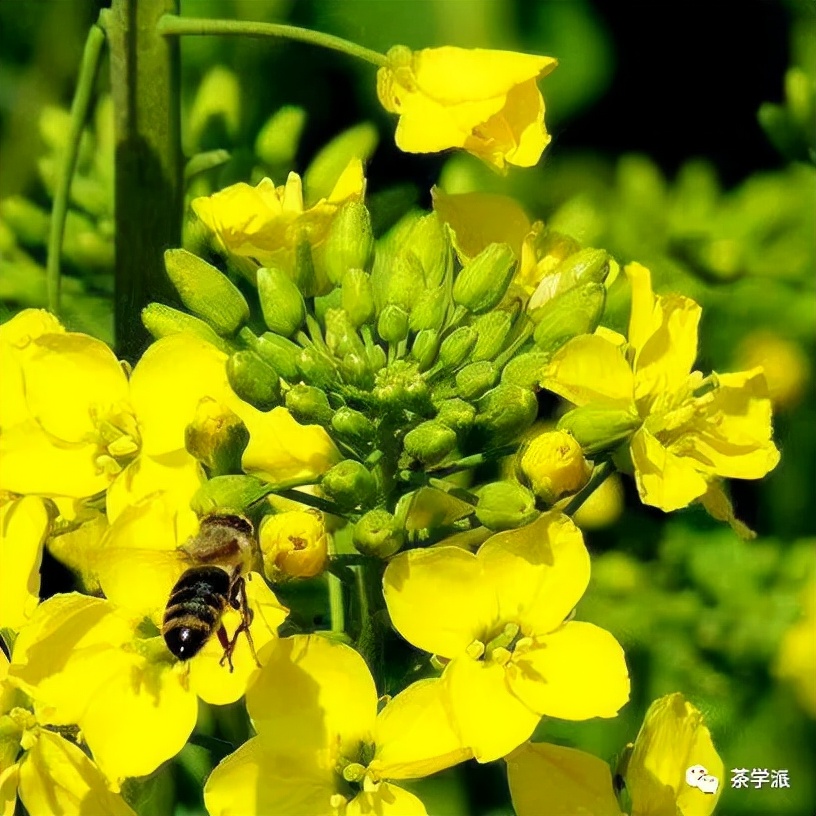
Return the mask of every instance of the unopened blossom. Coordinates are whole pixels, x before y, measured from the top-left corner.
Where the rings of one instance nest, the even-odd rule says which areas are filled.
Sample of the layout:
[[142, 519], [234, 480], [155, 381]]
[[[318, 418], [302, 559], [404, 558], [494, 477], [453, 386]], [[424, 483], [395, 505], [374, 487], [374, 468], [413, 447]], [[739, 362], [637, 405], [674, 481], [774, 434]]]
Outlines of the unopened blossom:
[[375, 813], [384, 816], [426, 816], [422, 801], [392, 781], [426, 776], [465, 760], [471, 755], [459, 740], [449, 720], [444, 686], [436, 679], [419, 680], [390, 700], [379, 712], [375, 683], [362, 657], [350, 647], [317, 635], [298, 635], [271, 643], [260, 655], [263, 667], [247, 691], [247, 708], [257, 734], [218, 765], [205, 785], [204, 798], [209, 816], [256, 813], [283, 814], [290, 816], [361, 816]]
[[572, 435], [564, 431], [553, 430], [541, 433], [533, 437], [520, 451], [518, 462], [518, 468], [523, 478], [528, 481], [534, 493], [551, 504], [564, 495], [576, 492], [584, 486], [590, 477], [591, 469], [584, 457], [582, 450]]
[[447, 661], [442, 679], [449, 689], [454, 721], [465, 743], [482, 763], [502, 757], [530, 737], [542, 715], [570, 720], [615, 716], [629, 698], [629, 679], [622, 648], [609, 633], [592, 624], [567, 619], [589, 583], [590, 561], [580, 532], [568, 517], [551, 511], [525, 527], [493, 535], [475, 553], [449, 546], [410, 550], [396, 556], [388, 565], [383, 580], [386, 603], [395, 628], [412, 644]]
[[636, 483], [642, 502], [669, 511], [679, 509], [698, 499], [722, 505], [718, 478], [760, 479], [774, 468], [780, 457], [771, 437], [771, 405], [761, 367], [733, 374], [713, 374], [707, 377], [692, 368], [697, 354], [697, 329], [702, 309], [691, 299], [678, 295], [654, 296], [648, 270], [637, 263], [625, 267], [632, 289], [632, 307], [627, 344], [622, 337], [606, 330], [573, 338], [554, 354], [540, 384], [580, 407], [561, 421], [581, 439], [577, 429], [594, 425], [601, 436], [608, 426], [611, 441], [622, 427], [634, 469]]
[[550, 140], [544, 122], [544, 102], [536, 81], [552, 71], [558, 63], [554, 58], [503, 51], [446, 47], [427, 49], [414, 52], [404, 46], [395, 46], [388, 52], [386, 65], [378, 70], [377, 94], [385, 109], [400, 116], [395, 135], [397, 145], [402, 151], [418, 153], [435, 152], [451, 148], [462, 148], [501, 171], [509, 164], [528, 168], [536, 164]]
[[259, 541], [264, 563], [264, 572], [272, 581], [287, 577], [296, 578], [308, 578], [318, 574], [324, 569], [328, 556], [327, 535], [321, 512], [307, 509], [287, 511], [266, 517], [259, 530]]

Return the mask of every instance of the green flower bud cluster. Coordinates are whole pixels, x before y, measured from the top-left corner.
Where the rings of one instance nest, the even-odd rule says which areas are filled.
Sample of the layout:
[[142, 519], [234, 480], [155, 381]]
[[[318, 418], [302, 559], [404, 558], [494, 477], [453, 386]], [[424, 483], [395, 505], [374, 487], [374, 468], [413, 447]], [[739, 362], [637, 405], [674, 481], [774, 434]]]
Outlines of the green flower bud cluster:
[[[425, 539], [428, 525], [453, 530], [482, 526], [492, 530], [507, 530], [530, 522], [539, 513], [534, 492], [514, 481], [495, 481], [467, 490], [445, 480], [449, 473], [511, 453], [538, 416], [537, 389], [551, 353], [576, 334], [594, 330], [604, 305], [608, 256], [599, 250], [570, 250], [553, 275], [551, 298], [540, 295], [534, 309], [515, 295], [512, 285], [518, 262], [509, 244], [494, 243], [460, 263], [448, 228], [435, 213], [409, 218], [376, 240], [368, 210], [360, 201], [343, 204], [332, 220], [320, 249], [321, 265], [332, 288], [313, 294], [313, 279], [295, 270], [261, 266], [255, 273], [256, 296], [248, 286], [184, 250], [170, 250], [166, 257], [168, 273], [190, 315], [154, 305], [145, 310], [145, 321], [156, 335], [188, 330], [227, 351], [226, 378], [237, 395], [263, 412], [282, 405], [301, 424], [322, 426], [344, 457], [320, 478], [317, 505], [355, 523], [352, 539], [359, 551], [387, 558], [408, 540]], [[442, 514], [427, 511], [428, 493], [437, 494]], [[423, 502], [402, 501], [423, 490]]]

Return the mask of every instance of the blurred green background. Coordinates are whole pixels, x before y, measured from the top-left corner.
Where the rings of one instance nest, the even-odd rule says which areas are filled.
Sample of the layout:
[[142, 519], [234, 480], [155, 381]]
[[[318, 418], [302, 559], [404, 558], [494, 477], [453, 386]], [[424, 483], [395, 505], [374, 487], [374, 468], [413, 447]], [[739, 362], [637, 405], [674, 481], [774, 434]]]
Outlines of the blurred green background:
[[[816, 341], [816, 175], [815, 164], [816, 7], [812, 2], [690, 2], [681, 6], [573, 0], [182, 0], [187, 15], [290, 22], [341, 35], [384, 52], [391, 44], [509, 48], [557, 56], [561, 67], [542, 83], [553, 141], [537, 169], [498, 176], [467, 155], [401, 155], [393, 145], [394, 120], [377, 105], [372, 66], [301, 44], [201, 37], [182, 42], [185, 153], [225, 148], [230, 160], [190, 181], [191, 196], [269, 173], [280, 184], [291, 168], [305, 174], [306, 189], [316, 195], [334, 171], [324, 145], [368, 156], [369, 202], [380, 233], [413, 207], [429, 207], [432, 184], [451, 192], [483, 190], [514, 195], [530, 216], [589, 245], [607, 248], [621, 263], [637, 259], [652, 268], [657, 291], [689, 294], [704, 306], [699, 366], [721, 372], [765, 364], [776, 409], [776, 435], [783, 461], [764, 482], [732, 485], [736, 514], [760, 534], [748, 543], [694, 509], [668, 516], [640, 505], [630, 482], [611, 486], [583, 515], [595, 574], [577, 614], [609, 629], [624, 643], [633, 679], [632, 701], [617, 720], [576, 724], [544, 722], [536, 737], [590, 750], [611, 763], [634, 736], [651, 699], [678, 690], [704, 711], [726, 768], [788, 769], [790, 789], [731, 790], [728, 780], [717, 812], [727, 816], [807, 816], [816, 804], [816, 516], [813, 511], [816, 459], [813, 364]], [[0, 318], [45, 302], [45, 246], [56, 167], [65, 145], [68, 107], [87, 28], [103, 4], [86, 0], [4, 0], [0, 5]], [[68, 326], [112, 340], [113, 234], [111, 111], [104, 65], [92, 121], [83, 143], [64, 245], [64, 308]], [[469, 764], [412, 785], [433, 814], [510, 814], [503, 764]], [[201, 813], [200, 782], [219, 753], [211, 747], [192, 746], [155, 778], [156, 797], [147, 812]], [[626, 285], [613, 286], [606, 323], [621, 329], [628, 313]], [[51, 593], [66, 585], [60, 566], [47, 559], [43, 588]], [[202, 237], [190, 220], [184, 240], [193, 247]], [[223, 711], [203, 715], [228, 722]]]

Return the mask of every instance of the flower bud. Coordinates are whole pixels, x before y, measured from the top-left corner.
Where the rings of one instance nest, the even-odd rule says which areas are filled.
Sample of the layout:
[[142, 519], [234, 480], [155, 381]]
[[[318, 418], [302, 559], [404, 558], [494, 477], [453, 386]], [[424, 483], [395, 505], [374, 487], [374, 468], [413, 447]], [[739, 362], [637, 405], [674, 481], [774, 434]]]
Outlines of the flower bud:
[[424, 274], [420, 263], [414, 254], [399, 254], [390, 259], [385, 269], [381, 275], [381, 284], [380, 288], [383, 293], [382, 301], [383, 305], [392, 304], [399, 306], [409, 314], [412, 310], [417, 298], [417, 291], [425, 291]]
[[537, 414], [538, 406], [536, 398], [532, 391], [514, 385], [500, 384], [485, 394], [478, 402], [478, 410], [475, 426], [480, 435], [485, 438], [485, 442], [495, 446], [505, 444], [513, 440], [534, 422]]
[[477, 341], [477, 332], [470, 326], [464, 326], [455, 330], [442, 341], [439, 353], [439, 362], [442, 368], [455, 370], [469, 357]]
[[411, 356], [419, 362], [419, 371], [425, 371], [429, 369], [437, 359], [440, 343], [438, 330], [432, 329], [426, 329], [419, 332], [414, 340], [411, 351]]
[[257, 274], [258, 293], [265, 323], [270, 330], [285, 337], [289, 337], [297, 331], [303, 323], [306, 312], [303, 297], [297, 286], [284, 271], [276, 268], [260, 268]]
[[272, 332], [265, 333], [251, 341], [250, 345], [253, 351], [278, 372], [280, 376], [289, 381], [296, 379], [299, 375], [297, 359], [302, 349], [291, 341]]
[[292, 164], [300, 141], [300, 137], [305, 123], [306, 113], [304, 109], [296, 106], [283, 106], [268, 118], [259, 131], [255, 141], [255, 154], [267, 165], [274, 168], [286, 168]]
[[631, 436], [641, 423], [640, 417], [631, 411], [587, 405], [572, 410], [562, 416], [558, 423], [558, 429], [568, 431], [580, 445], [587, 456], [605, 450], [614, 449]]
[[190, 503], [190, 507], [197, 515], [202, 516], [216, 512], [229, 512], [243, 514], [248, 508], [270, 494], [270, 484], [254, 477], [245, 475], [219, 475], [209, 479], [202, 484], [193, 496]]
[[323, 475], [321, 486], [326, 495], [343, 510], [349, 510], [359, 506], [366, 507], [372, 503], [376, 495], [377, 488], [375, 479], [362, 463], [350, 459], [342, 461], [335, 465]]
[[453, 251], [448, 230], [435, 211], [420, 218], [413, 225], [408, 237], [407, 242], [411, 252], [417, 257], [425, 274], [426, 285], [430, 288], [437, 287], [446, 279], [453, 269]]
[[322, 572], [328, 559], [327, 535], [321, 513], [314, 510], [294, 510], [267, 516], [261, 524], [258, 537], [263, 560], [264, 573], [269, 580], [274, 582], [292, 578], [310, 578]]
[[514, 316], [509, 312], [503, 311], [489, 312], [481, 316], [474, 322], [473, 327], [479, 335], [471, 357], [472, 361], [491, 360], [501, 351], [511, 332]]
[[210, 398], [205, 397], [198, 403], [193, 421], [185, 429], [185, 447], [189, 453], [207, 467], [213, 475], [219, 475], [240, 472], [242, 455], [249, 442], [249, 432], [239, 417], [227, 407]]
[[219, 335], [228, 336], [237, 331], [249, 318], [249, 307], [242, 294], [223, 273], [202, 259], [183, 249], [171, 249], [165, 251], [164, 257], [167, 273], [185, 306], [210, 324]]
[[445, 287], [441, 286], [434, 289], [429, 289], [420, 293], [411, 312], [410, 323], [411, 329], [416, 332], [428, 329], [440, 329], [445, 319], [450, 302], [449, 295]]
[[227, 378], [232, 389], [239, 398], [262, 411], [268, 411], [281, 403], [281, 394], [280, 381], [278, 373], [253, 352], [248, 350], [242, 350], [235, 353], [228, 358], [226, 368]]
[[344, 356], [340, 363], [340, 371], [343, 378], [346, 382], [357, 387], [368, 391], [374, 386], [374, 374], [369, 365], [367, 357], [364, 353], [351, 353]]
[[394, 305], [386, 305], [380, 314], [377, 324], [377, 331], [381, 339], [386, 342], [395, 343], [402, 341], [408, 336], [409, 326], [408, 314], [401, 307]]
[[497, 481], [484, 486], [477, 491], [478, 501], [475, 512], [477, 519], [490, 530], [498, 531], [516, 528], [532, 522], [538, 514], [535, 505], [535, 498], [529, 490], [516, 482], [508, 481]]
[[331, 418], [331, 427], [336, 437], [357, 450], [364, 451], [372, 446], [376, 433], [376, 427], [367, 416], [361, 412], [345, 406], [338, 409]]
[[339, 359], [348, 354], [355, 353], [361, 356], [365, 353], [363, 343], [356, 329], [347, 312], [343, 309], [328, 309], [325, 315], [325, 340], [331, 354]]
[[300, 351], [297, 358], [297, 366], [302, 377], [310, 383], [320, 388], [326, 388], [336, 382], [337, 376], [337, 371], [331, 360], [313, 348], [309, 347]]
[[357, 328], [369, 322], [373, 319], [375, 312], [373, 293], [369, 277], [365, 272], [360, 269], [353, 268], [348, 270], [343, 279], [342, 286], [342, 308], [347, 312], [352, 323]]
[[50, 218], [48, 213], [24, 197], [15, 195], [7, 197], [0, 202], [0, 215], [16, 235], [20, 243], [27, 246], [44, 244], [48, 242]]
[[556, 296], [538, 311], [533, 318], [538, 320], [534, 335], [535, 344], [541, 351], [552, 353], [569, 340], [579, 335], [591, 333], [597, 328], [604, 310], [606, 295], [606, 288], [601, 283], [586, 283], [572, 288]]
[[506, 293], [512, 279], [516, 263], [514, 254], [509, 245], [493, 243], [489, 245], [465, 265], [456, 278], [453, 289], [453, 299], [456, 304], [464, 307], [474, 314], [482, 314], [494, 308], [502, 299]]
[[303, 384], [297, 384], [286, 393], [285, 402], [286, 407], [297, 422], [301, 424], [317, 424], [326, 426], [330, 423], [333, 412], [329, 404], [326, 394], [318, 388]]
[[481, 396], [495, 384], [497, 377], [497, 372], [495, 366], [487, 360], [470, 363], [457, 372], [455, 379], [457, 392], [463, 400], [474, 400]]
[[304, 239], [297, 242], [295, 249], [292, 271], [292, 279], [300, 292], [305, 297], [314, 297], [319, 293], [320, 287], [314, 261], [311, 244], [308, 240]]
[[436, 464], [443, 459], [456, 447], [457, 439], [455, 432], [438, 420], [424, 421], [406, 434], [403, 443], [404, 449], [408, 454], [426, 465]]
[[460, 433], [471, 427], [476, 415], [476, 410], [474, 406], [464, 400], [457, 398], [445, 400], [439, 404], [436, 420], [450, 428], [456, 432]]
[[223, 352], [229, 354], [232, 350], [228, 343], [218, 336], [210, 325], [196, 317], [159, 303], [150, 303], [142, 311], [141, 317], [143, 324], [150, 334], [156, 339], [182, 333], [191, 334], [210, 343]]
[[395, 554], [402, 546], [404, 542], [404, 534], [403, 527], [392, 514], [382, 509], [374, 509], [364, 514], [355, 525], [353, 533], [353, 543], [357, 550], [363, 554], [381, 558], [387, 558]]
[[374, 246], [374, 241], [370, 215], [365, 205], [359, 201], [351, 201], [343, 205], [332, 220], [323, 248], [323, 255], [325, 270], [330, 281], [337, 286], [341, 284], [347, 271], [352, 268], [364, 270], [370, 262]]
[[549, 504], [555, 503], [561, 496], [576, 492], [585, 485], [591, 474], [591, 468], [584, 458], [581, 447], [571, 434], [560, 430], [541, 433], [530, 441], [521, 451], [518, 458], [518, 469], [524, 482], [530, 485], [535, 494]]
[[527, 389], [533, 389], [539, 386], [545, 370], [549, 362], [550, 354], [540, 351], [533, 351], [519, 355], [508, 362], [503, 371], [501, 379], [502, 383], [514, 385]]

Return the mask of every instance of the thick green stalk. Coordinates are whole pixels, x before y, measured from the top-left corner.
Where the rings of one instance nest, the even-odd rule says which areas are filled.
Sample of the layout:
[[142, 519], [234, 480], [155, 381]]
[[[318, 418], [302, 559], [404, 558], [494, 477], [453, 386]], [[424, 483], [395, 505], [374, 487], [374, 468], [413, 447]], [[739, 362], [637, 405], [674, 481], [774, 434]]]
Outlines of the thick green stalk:
[[180, 132], [179, 45], [177, 40], [165, 38], [158, 32], [157, 25], [163, 15], [178, 12], [178, 0], [113, 0], [107, 26], [111, 55], [111, 82], [114, 107], [116, 148], [115, 157], [115, 331], [117, 350], [123, 358], [134, 360], [148, 343], [149, 337], [140, 320], [141, 309], [151, 301], [175, 303], [173, 290], [164, 268], [163, 255], [165, 249], [180, 246], [183, 208], [182, 161]]
[[290, 25], [258, 22], [214, 19], [187, 18], [168, 14], [160, 20], [159, 31], [169, 37], [185, 35], [209, 35], [259, 37], [272, 37], [299, 41], [337, 51], [363, 60], [382, 67], [387, 63], [385, 55], [335, 36]]
[[610, 461], [605, 461], [598, 465], [594, 470], [589, 480], [582, 490], [572, 498], [564, 508], [563, 511], [566, 515], [573, 515], [585, 502], [590, 496], [615, 470], [613, 463]]
[[55, 314], [59, 314], [61, 281], [60, 270], [60, 261], [72, 179], [75, 170], [83, 128], [87, 119], [95, 81], [105, 40], [105, 33], [98, 24], [94, 24], [89, 31], [86, 41], [71, 110], [71, 119], [68, 140], [54, 195], [47, 252], [47, 296], [48, 308]]

